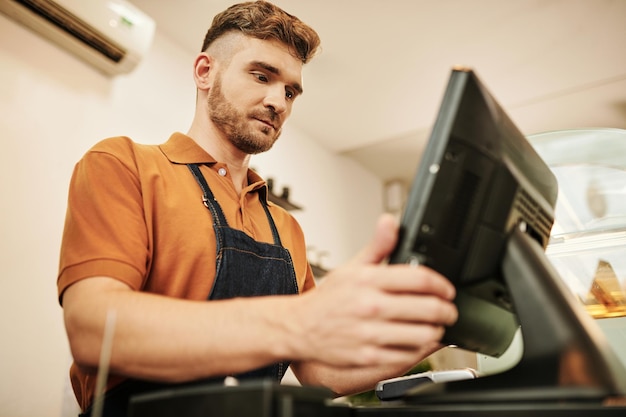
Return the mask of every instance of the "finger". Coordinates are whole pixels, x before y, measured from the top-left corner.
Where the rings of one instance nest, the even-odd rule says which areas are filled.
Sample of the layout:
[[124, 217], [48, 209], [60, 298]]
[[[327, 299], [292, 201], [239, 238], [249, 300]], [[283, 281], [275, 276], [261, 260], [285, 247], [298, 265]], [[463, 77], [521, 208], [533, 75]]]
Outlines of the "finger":
[[380, 310], [380, 317], [385, 320], [391, 320], [401, 322], [427, 324], [441, 326], [451, 326], [458, 320], [458, 311], [456, 307], [453, 303], [434, 296], [419, 296], [397, 295], [391, 300]]
[[363, 326], [361, 330], [366, 344], [407, 349], [417, 349], [430, 344], [439, 342], [445, 333], [445, 327], [441, 325], [436, 325], [427, 323], [423, 324], [419, 324], [403, 322], [373, 322]]
[[393, 215], [386, 213], [381, 216], [377, 222], [373, 238], [369, 243], [353, 260], [353, 262], [364, 264], [370, 263], [375, 264], [384, 260], [393, 250], [397, 241], [399, 225], [397, 221]]
[[411, 356], [435, 350], [440, 345], [440, 341], [444, 334], [445, 330], [443, 326], [420, 325], [413, 325], [398, 323], [380, 325], [374, 324], [369, 325], [369, 333], [372, 337], [367, 342], [362, 344], [352, 352], [358, 361], [363, 360], [359, 365], [370, 365], [390, 361], [404, 361]]
[[363, 285], [371, 284], [386, 292], [397, 293], [432, 294], [447, 300], [455, 299], [456, 291], [454, 285], [446, 278], [434, 270], [425, 266], [421, 266], [415, 267], [403, 264], [396, 264], [392, 265], [384, 265], [368, 266], [362, 276]]
[[362, 319], [386, 320], [390, 321], [420, 323], [428, 323], [438, 325], [451, 325], [455, 323], [458, 317], [458, 312], [456, 307], [452, 302], [435, 295], [412, 294], [408, 293], [393, 294], [371, 291], [373, 292], [362, 292], [355, 305], [355, 311], [357, 316]]

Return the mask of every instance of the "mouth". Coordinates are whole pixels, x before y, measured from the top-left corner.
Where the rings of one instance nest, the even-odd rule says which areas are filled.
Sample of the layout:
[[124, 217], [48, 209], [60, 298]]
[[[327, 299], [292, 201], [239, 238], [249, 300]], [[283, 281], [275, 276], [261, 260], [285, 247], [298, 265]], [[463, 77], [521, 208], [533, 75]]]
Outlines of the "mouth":
[[274, 130], [276, 130], [276, 127], [272, 121], [270, 120], [258, 118], [256, 118], [254, 119], [260, 122], [266, 126], [270, 127]]

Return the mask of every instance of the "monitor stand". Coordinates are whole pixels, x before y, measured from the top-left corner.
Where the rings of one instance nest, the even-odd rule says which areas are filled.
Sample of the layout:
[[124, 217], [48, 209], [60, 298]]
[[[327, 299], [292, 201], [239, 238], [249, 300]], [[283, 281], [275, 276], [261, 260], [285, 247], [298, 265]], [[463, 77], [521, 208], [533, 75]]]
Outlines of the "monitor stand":
[[593, 403], [602, 404], [612, 398], [622, 399], [626, 397], [626, 369], [611, 349], [602, 331], [567, 287], [551, 265], [539, 243], [515, 227], [508, 241], [502, 264], [502, 269], [505, 283], [509, 289], [522, 331], [523, 353], [520, 362], [512, 368], [501, 373], [470, 380], [423, 385], [408, 392], [403, 400], [407, 404], [529, 403], [545, 402], [572, 403]]

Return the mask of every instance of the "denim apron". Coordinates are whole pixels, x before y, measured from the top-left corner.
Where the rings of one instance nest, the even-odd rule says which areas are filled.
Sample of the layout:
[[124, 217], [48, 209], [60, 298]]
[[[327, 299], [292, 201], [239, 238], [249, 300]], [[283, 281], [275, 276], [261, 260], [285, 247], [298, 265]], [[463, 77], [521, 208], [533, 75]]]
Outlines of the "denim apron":
[[[239, 297], [250, 297], [272, 295], [290, 295], [299, 293], [292, 260], [289, 251], [282, 246], [276, 226], [270, 213], [263, 195], [260, 200], [267, 216], [274, 240], [273, 244], [258, 242], [240, 230], [230, 228], [220, 207], [197, 164], [189, 164], [188, 167], [199, 185], [203, 193], [202, 201], [212, 217], [216, 241], [216, 272], [213, 286], [207, 300], [218, 300]], [[102, 417], [126, 417], [130, 396], [159, 390], [208, 384], [221, 384], [224, 378], [208, 378], [183, 384], [167, 384], [131, 379], [123, 382], [106, 393]], [[289, 365], [286, 360], [271, 365], [233, 376], [239, 380], [262, 379], [271, 379], [280, 383]], [[91, 415], [90, 407], [81, 417], [87, 417]]]

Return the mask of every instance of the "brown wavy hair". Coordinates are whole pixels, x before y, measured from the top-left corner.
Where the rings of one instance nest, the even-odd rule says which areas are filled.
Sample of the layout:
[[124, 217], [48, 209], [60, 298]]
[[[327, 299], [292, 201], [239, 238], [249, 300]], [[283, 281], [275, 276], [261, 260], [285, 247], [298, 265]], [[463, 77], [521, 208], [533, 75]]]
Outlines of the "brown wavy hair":
[[261, 0], [236, 4], [215, 16], [211, 25], [206, 34], [202, 47], [202, 51], [206, 51], [213, 41], [230, 31], [239, 31], [245, 35], [259, 39], [275, 39], [285, 44], [295, 57], [306, 63], [316, 54], [320, 44], [320, 38], [314, 30], [299, 19], [271, 3]]

